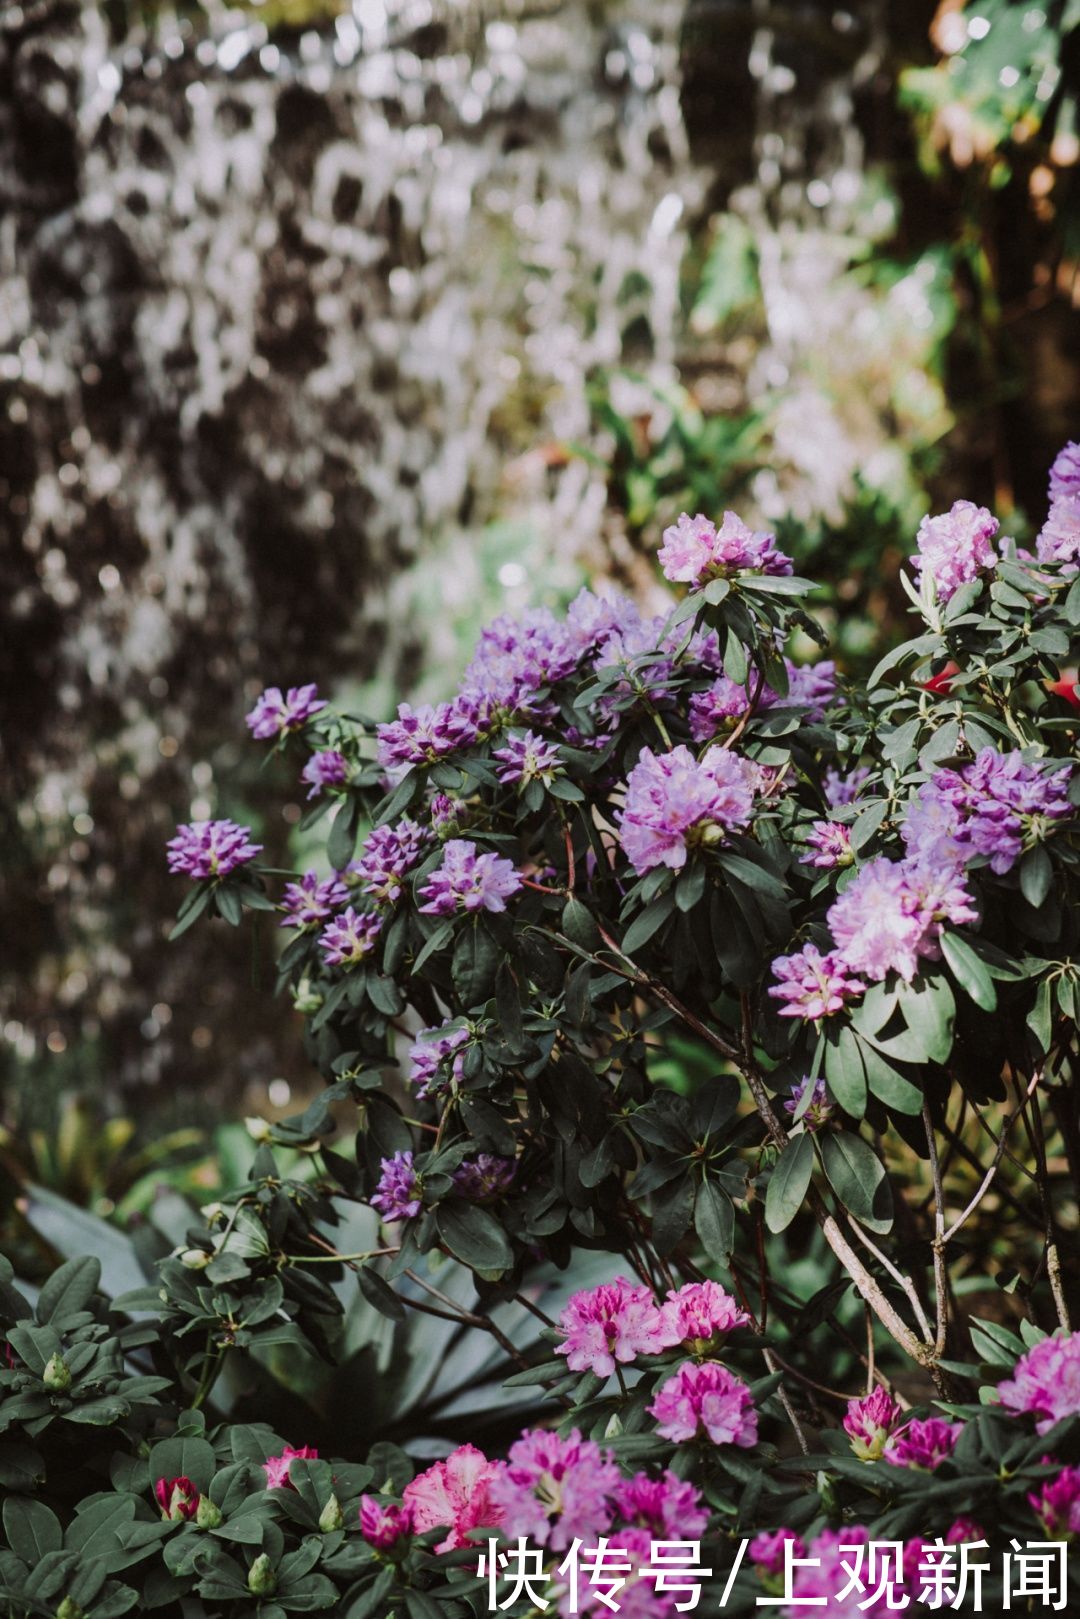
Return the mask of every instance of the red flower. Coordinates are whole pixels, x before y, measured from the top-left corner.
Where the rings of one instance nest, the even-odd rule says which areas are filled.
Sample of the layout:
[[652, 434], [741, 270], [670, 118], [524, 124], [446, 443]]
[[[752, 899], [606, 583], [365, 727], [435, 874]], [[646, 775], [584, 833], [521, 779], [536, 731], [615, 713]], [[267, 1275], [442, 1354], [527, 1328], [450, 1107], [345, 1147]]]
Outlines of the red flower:
[[922, 684], [923, 689], [935, 695], [947, 696], [951, 689], [952, 678], [960, 672], [959, 664], [950, 659], [940, 671]]
[[198, 1510], [200, 1493], [190, 1479], [185, 1476], [179, 1476], [172, 1479], [157, 1479], [154, 1491], [163, 1519], [170, 1521], [193, 1520]]
[[1078, 684], [1077, 671], [1073, 671], [1056, 681], [1045, 682], [1047, 691], [1063, 699], [1075, 708], [1080, 709], [1080, 696], [1077, 689]]

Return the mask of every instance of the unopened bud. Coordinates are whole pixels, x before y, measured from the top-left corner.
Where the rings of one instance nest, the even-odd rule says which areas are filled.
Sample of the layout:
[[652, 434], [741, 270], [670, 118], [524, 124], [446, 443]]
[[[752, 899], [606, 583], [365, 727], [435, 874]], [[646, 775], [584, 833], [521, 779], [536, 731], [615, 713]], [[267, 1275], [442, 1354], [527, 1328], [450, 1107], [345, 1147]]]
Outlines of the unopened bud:
[[205, 1530], [213, 1530], [220, 1526], [223, 1520], [222, 1512], [214, 1502], [204, 1495], [200, 1497], [195, 1520], [198, 1527]]
[[302, 1014], [311, 1014], [319, 1010], [323, 1004], [324, 996], [317, 989], [313, 989], [309, 980], [305, 977], [300, 982], [293, 997], [293, 1006], [296, 1011]]
[[271, 1127], [267, 1121], [261, 1118], [248, 1116], [244, 1120], [245, 1127], [250, 1137], [256, 1142], [263, 1143], [270, 1139]]
[[277, 1588], [277, 1577], [268, 1554], [264, 1553], [257, 1557], [248, 1574], [247, 1585], [250, 1592], [257, 1596], [266, 1596], [274, 1594]]
[[196, 1270], [205, 1268], [210, 1262], [213, 1256], [205, 1250], [198, 1248], [189, 1248], [181, 1253], [180, 1258], [183, 1265], [188, 1268]]
[[66, 1596], [55, 1611], [55, 1619], [84, 1619], [84, 1610], [72, 1597]]
[[50, 1358], [43, 1372], [43, 1381], [47, 1389], [54, 1392], [61, 1393], [65, 1392], [70, 1388], [72, 1380], [71, 1372], [62, 1356], [57, 1352]]
[[340, 1503], [335, 1495], [331, 1494], [320, 1515], [318, 1525], [321, 1532], [327, 1533], [341, 1529], [344, 1525], [344, 1515]]

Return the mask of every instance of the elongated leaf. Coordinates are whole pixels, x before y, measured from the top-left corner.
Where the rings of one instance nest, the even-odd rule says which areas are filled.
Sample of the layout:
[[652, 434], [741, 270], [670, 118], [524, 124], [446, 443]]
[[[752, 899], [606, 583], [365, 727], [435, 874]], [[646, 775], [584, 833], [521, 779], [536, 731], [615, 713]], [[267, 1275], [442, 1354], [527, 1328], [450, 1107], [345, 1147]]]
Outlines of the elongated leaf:
[[85, 1255], [67, 1261], [49, 1277], [41, 1289], [35, 1313], [38, 1321], [44, 1323], [85, 1310], [101, 1281], [101, 1262], [95, 1256]]
[[853, 1214], [860, 1222], [875, 1232], [887, 1232], [892, 1225], [892, 1197], [884, 1169], [873, 1150], [860, 1138], [848, 1132], [825, 1133], [822, 1143], [822, 1158], [827, 1177], [842, 1206]]
[[943, 931], [940, 942], [943, 956], [960, 986], [979, 1007], [987, 1011], [995, 1010], [997, 1003], [996, 987], [985, 965], [968, 942], [956, 933]]
[[705, 1180], [698, 1190], [694, 1207], [694, 1225], [698, 1237], [710, 1258], [725, 1261], [731, 1253], [734, 1245], [735, 1221], [734, 1208], [729, 1197], [710, 1180]]
[[805, 1132], [791, 1138], [772, 1171], [766, 1194], [765, 1219], [770, 1232], [779, 1233], [786, 1229], [801, 1208], [811, 1179], [815, 1157], [812, 1136]]
[[831, 1029], [825, 1053], [825, 1073], [829, 1088], [838, 1103], [852, 1118], [861, 1119], [865, 1115], [868, 1090], [867, 1077], [862, 1048], [852, 1027], [841, 1025], [834, 1035]]
[[33, 1569], [49, 1552], [57, 1552], [61, 1549], [63, 1538], [60, 1522], [52, 1511], [41, 1501], [15, 1495], [5, 1502], [3, 1508], [3, 1524], [5, 1535], [12, 1550]]
[[437, 1222], [440, 1235], [452, 1254], [472, 1269], [482, 1272], [498, 1272], [509, 1268], [513, 1261], [512, 1250], [504, 1232], [490, 1213], [474, 1205], [446, 1203], [438, 1207]]
[[637, 916], [627, 929], [622, 941], [622, 950], [628, 954], [632, 954], [643, 946], [658, 930], [671, 914], [675, 906], [675, 895], [669, 891], [658, 896]]

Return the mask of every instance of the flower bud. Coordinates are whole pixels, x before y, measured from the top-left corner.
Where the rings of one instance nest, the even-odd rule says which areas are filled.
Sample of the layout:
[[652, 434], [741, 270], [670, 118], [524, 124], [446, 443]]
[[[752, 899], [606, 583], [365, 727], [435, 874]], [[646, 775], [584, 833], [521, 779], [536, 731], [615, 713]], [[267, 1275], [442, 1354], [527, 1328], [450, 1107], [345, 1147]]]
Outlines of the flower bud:
[[57, 1353], [50, 1358], [43, 1372], [43, 1382], [48, 1390], [58, 1393], [64, 1393], [70, 1388], [72, 1380], [71, 1372], [61, 1354]]
[[258, 1143], [265, 1143], [270, 1139], [271, 1127], [267, 1121], [261, 1118], [250, 1116], [244, 1118], [244, 1125], [251, 1139]]
[[277, 1590], [277, 1577], [268, 1554], [262, 1553], [256, 1559], [248, 1573], [247, 1585], [250, 1592], [257, 1596], [272, 1596]]
[[205, 1530], [213, 1530], [220, 1526], [223, 1520], [222, 1512], [215, 1503], [206, 1496], [200, 1496], [195, 1520], [198, 1527]]
[[341, 1529], [344, 1524], [344, 1516], [340, 1503], [335, 1495], [331, 1494], [320, 1515], [318, 1525], [321, 1532], [327, 1533]]
[[305, 977], [301, 979], [293, 998], [293, 1006], [296, 1011], [302, 1014], [311, 1014], [319, 1010], [323, 1004], [324, 998], [320, 992], [312, 987], [309, 979]]
[[55, 1619], [84, 1619], [84, 1611], [78, 1603], [70, 1596], [66, 1596], [55, 1611]]
[[181, 1262], [185, 1267], [196, 1270], [205, 1268], [210, 1262], [213, 1255], [200, 1248], [190, 1248], [183, 1251], [180, 1255]]

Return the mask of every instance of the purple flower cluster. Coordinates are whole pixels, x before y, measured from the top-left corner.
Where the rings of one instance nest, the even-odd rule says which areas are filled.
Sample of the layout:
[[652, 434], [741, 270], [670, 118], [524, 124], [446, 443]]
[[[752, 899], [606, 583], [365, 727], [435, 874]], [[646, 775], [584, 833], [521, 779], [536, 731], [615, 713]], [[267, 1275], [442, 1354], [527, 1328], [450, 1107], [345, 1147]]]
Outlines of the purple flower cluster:
[[768, 575], [790, 575], [793, 571], [792, 561], [776, 548], [775, 535], [767, 532], [753, 532], [733, 511], [725, 511], [720, 529], [699, 513], [695, 518], [683, 513], [676, 523], [665, 530], [658, 557], [665, 576], [670, 580], [700, 587], [711, 579], [742, 573], [756, 573]]
[[379, 1210], [385, 1220], [394, 1221], [412, 1218], [418, 1215], [422, 1206], [420, 1180], [414, 1168], [413, 1152], [397, 1151], [391, 1158], [382, 1158], [380, 1162], [381, 1174], [376, 1190], [370, 1200], [372, 1206]]
[[308, 800], [319, 796], [323, 788], [344, 785], [348, 774], [348, 764], [343, 754], [333, 749], [325, 749], [313, 754], [302, 771], [302, 780], [309, 785]]
[[465, 691], [487, 700], [506, 713], [537, 712], [537, 694], [570, 673], [577, 662], [577, 655], [564, 628], [547, 609], [535, 609], [516, 619], [505, 614], [495, 619], [482, 630], [473, 658], [465, 672], [463, 686]]
[[998, 522], [988, 510], [965, 500], [955, 502], [948, 513], [922, 518], [917, 537], [918, 554], [911, 561], [922, 580], [931, 579], [937, 599], [945, 603], [963, 585], [992, 570], [997, 565], [998, 555], [992, 542], [998, 531]]
[[816, 1133], [827, 1125], [835, 1111], [835, 1105], [829, 1096], [825, 1079], [819, 1076], [814, 1082], [807, 1077], [792, 1084], [790, 1098], [783, 1103], [786, 1112], [794, 1116], [801, 1106], [808, 1086], [811, 1087], [811, 1097], [803, 1112], [801, 1121], [809, 1133]]
[[840, 808], [855, 802], [870, 775], [870, 770], [866, 767], [859, 767], [846, 775], [842, 775], [832, 768], [826, 771], [823, 786], [826, 800], [830, 808]]
[[841, 823], [824, 820], [814, 821], [807, 837], [807, 852], [800, 857], [800, 862], [821, 869], [836, 869], [851, 865], [854, 860], [849, 828]]
[[475, 912], [482, 910], [501, 913], [506, 907], [506, 900], [520, 890], [521, 880], [512, 862], [491, 852], [480, 852], [476, 844], [468, 840], [451, 839], [444, 846], [443, 862], [420, 891], [426, 902], [419, 907], [422, 912], [446, 917], [458, 911]]
[[[756, 713], [779, 707], [806, 707], [809, 721], [821, 720], [836, 694], [836, 669], [831, 659], [812, 665], [797, 665], [785, 659], [788, 676], [788, 693], [782, 696], [769, 686], [763, 686], [757, 698]], [[722, 674], [708, 689], [691, 696], [689, 708], [689, 724], [693, 740], [700, 742], [708, 740], [740, 719], [750, 707], [751, 687], [747, 684], [739, 684]]]
[[286, 884], [283, 893], [281, 927], [303, 930], [309, 930], [328, 920], [340, 907], [348, 903], [349, 890], [337, 875], [320, 880], [315, 870], [308, 870], [299, 881]]
[[1069, 1334], [1059, 1333], [1038, 1342], [1017, 1362], [1012, 1378], [999, 1383], [997, 1391], [1003, 1405], [1016, 1412], [1033, 1414], [1037, 1418], [1036, 1431], [1043, 1435], [1065, 1417], [1080, 1415], [1080, 1332]]
[[360, 855], [350, 866], [350, 871], [364, 884], [365, 890], [379, 905], [393, 906], [401, 896], [406, 875], [418, 862], [428, 838], [427, 831], [408, 817], [404, 817], [395, 824], [376, 827], [369, 834]]
[[831, 952], [823, 956], [814, 944], [807, 942], [800, 952], [773, 960], [772, 967], [777, 982], [767, 990], [769, 996], [784, 1003], [779, 1009], [779, 1015], [817, 1021], [840, 1010], [846, 1002], [865, 993], [865, 984], [854, 977], [837, 952]]
[[506, 1464], [492, 1480], [491, 1497], [501, 1514], [504, 1536], [511, 1542], [521, 1537], [534, 1545], [561, 1552], [577, 1537], [596, 1537], [609, 1527], [612, 1515], [610, 1502], [621, 1483], [620, 1473], [610, 1454], [572, 1428], [567, 1437], [541, 1430], [527, 1432], [510, 1448]]
[[198, 880], [224, 877], [255, 858], [264, 846], [251, 842], [251, 830], [227, 819], [198, 821], [178, 826], [175, 835], [166, 845], [169, 873], [183, 875]]
[[382, 928], [382, 918], [372, 911], [358, 911], [350, 905], [323, 929], [319, 937], [319, 946], [327, 966], [357, 966], [372, 953]]
[[316, 684], [309, 684], [299, 687], [289, 688], [285, 694], [277, 686], [265, 688], [246, 717], [246, 723], [256, 739], [265, 740], [282, 737], [302, 729], [314, 715], [326, 707], [326, 702], [318, 698]]
[[966, 767], [940, 770], [919, 791], [916, 802], [909, 811], [902, 832], [910, 856], [942, 863], [951, 860], [958, 865], [977, 857], [985, 858], [994, 874], [1002, 875], [1012, 867], [1027, 845], [1041, 841], [1059, 821], [1074, 814], [1068, 795], [1072, 767], [1048, 770], [1025, 760], [1019, 752], [1002, 753], [988, 746]]
[[746, 826], [751, 820], [758, 777], [755, 765], [720, 747], [710, 748], [700, 761], [682, 745], [659, 757], [646, 747], [628, 778], [624, 808], [620, 821], [620, 838], [629, 860], [640, 875], [661, 864], [677, 871], [685, 865], [690, 848], [722, 841], [729, 833]]
[[1061, 498], [1080, 497], [1080, 444], [1070, 441], [1058, 452], [1051, 467], [1049, 478], [1049, 493], [1051, 501]]
[[940, 953], [939, 940], [943, 922], [960, 925], [978, 920], [962, 874], [950, 865], [940, 866], [914, 859], [893, 862], [882, 856], [865, 864], [826, 914], [841, 967], [878, 982], [894, 971], [907, 981], [916, 975], [920, 958], [937, 959]]
[[895, 1465], [926, 1471], [934, 1471], [941, 1462], [951, 1457], [962, 1432], [960, 1425], [941, 1418], [932, 1417], [924, 1419], [913, 1419], [894, 1431], [886, 1442], [883, 1452], [884, 1459]]
[[560, 771], [561, 763], [558, 748], [534, 731], [512, 734], [507, 740], [506, 746], [493, 752], [493, 757], [502, 762], [497, 777], [504, 784], [520, 783], [523, 787], [535, 779], [549, 784]]
[[699, 1354], [707, 1346], [718, 1348], [732, 1330], [749, 1324], [751, 1318], [721, 1286], [711, 1279], [699, 1283], [691, 1282], [669, 1293], [661, 1309], [671, 1345], [693, 1345]]
[[474, 1202], [486, 1202], [503, 1195], [509, 1190], [515, 1178], [517, 1167], [517, 1160], [481, 1151], [474, 1159], [464, 1159], [452, 1176], [453, 1186], [458, 1195]]
[[491, 723], [491, 705], [473, 695], [460, 695], [452, 701], [434, 705], [427, 704], [414, 708], [407, 702], [399, 705], [397, 719], [376, 727], [378, 762], [393, 780], [414, 765], [430, 764], [458, 750], [473, 745]]
[[718, 1362], [687, 1363], [662, 1384], [648, 1410], [656, 1418], [658, 1434], [677, 1443], [687, 1442], [703, 1433], [715, 1444], [731, 1444], [750, 1449], [757, 1441], [758, 1419], [750, 1388]]
[[464, 1053], [460, 1050], [470, 1039], [468, 1028], [454, 1027], [437, 1031], [433, 1029], [424, 1030], [412, 1044], [409, 1053], [411, 1068], [410, 1078], [418, 1097], [425, 1098], [437, 1089], [441, 1091], [447, 1084], [447, 1079], [439, 1074], [448, 1058], [453, 1057], [450, 1073], [456, 1082], [463, 1077]]
[[1036, 556], [1040, 563], [1065, 563], [1073, 571], [1080, 562], [1080, 493], [1069, 495], [1061, 495], [1052, 501], [1046, 520], [1036, 539]]

